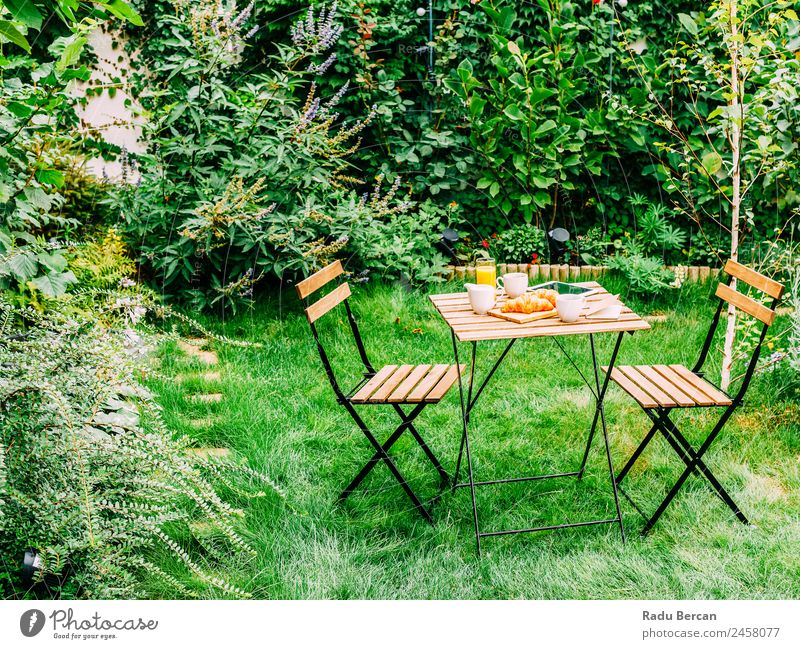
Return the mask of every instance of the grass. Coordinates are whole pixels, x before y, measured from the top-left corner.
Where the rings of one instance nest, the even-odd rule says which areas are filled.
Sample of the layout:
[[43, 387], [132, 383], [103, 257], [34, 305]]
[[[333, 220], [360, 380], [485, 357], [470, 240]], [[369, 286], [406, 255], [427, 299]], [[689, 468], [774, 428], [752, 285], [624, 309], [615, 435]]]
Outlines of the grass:
[[[709, 465], [757, 527], [744, 527], [698, 478], [691, 478], [647, 539], [638, 537], [643, 521], [625, 500], [622, 505], [629, 542], [621, 544], [617, 526], [604, 526], [483, 540], [483, 557], [476, 557], [468, 489], [446, 494], [434, 508], [435, 528], [422, 521], [386, 468], [379, 465], [345, 504], [336, 505], [336, 496], [372, 453], [368, 443], [333, 397], [299, 304], [285, 293], [262, 302], [257, 309], [227, 321], [207, 323], [228, 336], [262, 343], [262, 347], [241, 348], [218, 345], [220, 378], [211, 382], [193, 377], [204, 370], [170, 345], [161, 350], [163, 379], [152, 381], [168, 422], [177, 431], [194, 436], [200, 445], [228, 447], [283, 486], [287, 498], [270, 497], [245, 503], [244, 532], [257, 551], [257, 557], [230, 568], [226, 578], [260, 598], [658, 598], [795, 598], [800, 596], [800, 408], [775, 398], [775, 378], [758, 375], [746, 406], [735, 415], [707, 457]], [[471, 431], [476, 479], [571, 470], [579, 463], [592, 413], [587, 390], [550, 339], [518, 342], [477, 405]], [[422, 292], [407, 292], [400, 286], [356, 287], [353, 302], [373, 364], [453, 362], [450, 334]], [[614, 508], [601, 438], [595, 440], [586, 478], [486, 487], [479, 492], [479, 509], [484, 529], [551, 524], [567, 519], [612, 517]], [[709, 287], [685, 288], [666, 301], [645, 303], [627, 300], [639, 313], [667, 313], [667, 320], [624, 340], [619, 363], [679, 362], [693, 364], [712, 314]], [[683, 467], [663, 439], [655, 440], [627, 480], [628, 492], [648, 511], [654, 510]], [[606, 402], [613, 456], [619, 469], [647, 430], [648, 420], [629, 397], [613, 386]], [[450, 471], [454, 465], [460, 434], [457, 389], [441, 403], [425, 410], [418, 421], [419, 430]], [[358, 372], [357, 356], [339, 308], [320, 326], [343, 384], [353, 385]], [[417, 492], [429, 497], [436, 493], [437, 476], [409, 435], [402, 436], [392, 454]], [[714, 422], [718, 411], [703, 408], [676, 417], [695, 444]], [[382, 440], [399, 422], [390, 408], [361, 409], [367, 422]], [[565, 339], [565, 345], [585, 368], [590, 361], [587, 338]], [[479, 369], [486, 370], [503, 343], [479, 345]], [[198, 403], [189, 397], [200, 392], [221, 392], [220, 403]], [[608, 359], [614, 335], [600, 336], [600, 359]]]

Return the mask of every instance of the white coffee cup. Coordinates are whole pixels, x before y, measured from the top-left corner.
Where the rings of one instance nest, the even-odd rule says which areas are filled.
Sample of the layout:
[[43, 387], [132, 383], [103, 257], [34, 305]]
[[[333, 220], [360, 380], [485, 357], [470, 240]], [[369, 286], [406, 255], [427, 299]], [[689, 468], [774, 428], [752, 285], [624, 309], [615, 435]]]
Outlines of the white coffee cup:
[[469, 283], [464, 285], [467, 290], [469, 302], [474, 312], [479, 315], [485, 315], [490, 309], [494, 307], [496, 299], [496, 287], [483, 284], [473, 284]]
[[521, 296], [527, 291], [528, 285], [528, 274], [516, 272], [514, 273], [507, 273], [497, 279], [498, 288], [502, 288], [509, 298], [515, 298]]
[[577, 321], [584, 309], [585, 305], [585, 297], [582, 295], [562, 294], [557, 296], [556, 301], [556, 308], [560, 319], [564, 322], [570, 323]]

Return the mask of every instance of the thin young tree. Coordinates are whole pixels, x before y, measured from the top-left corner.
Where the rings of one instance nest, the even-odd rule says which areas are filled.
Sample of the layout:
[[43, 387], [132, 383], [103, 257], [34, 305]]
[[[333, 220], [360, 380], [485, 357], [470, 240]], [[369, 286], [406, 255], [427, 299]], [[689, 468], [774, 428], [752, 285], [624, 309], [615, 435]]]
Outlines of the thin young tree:
[[[646, 99], [636, 106], [630, 104], [624, 107], [644, 119], [643, 131], [653, 124], [670, 135], [665, 142], [654, 141], [651, 153], [667, 193], [671, 196], [679, 213], [694, 221], [705, 237], [704, 227], [712, 223], [730, 233], [730, 258], [738, 261], [743, 225], [752, 226], [755, 220], [749, 194], [753, 188], [761, 188], [761, 208], [767, 191], [772, 191], [780, 205], [777, 185], [798, 163], [791, 140], [791, 129], [777, 127], [782, 122], [798, 122], [795, 109], [800, 85], [800, 63], [789, 48], [789, 34], [797, 28], [798, 17], [791, 2], [760, 0], [716, 0], [703, 12], [677, 15], [682, 28], [682, 36], [663, 61], [639, 55], [627, 44], [631, 63], [646, 90]], [[723, 351], [720, 385], [726, 390], [731, 380], [737, 325], [735, 308], [729, 304]], [[692, 120], [681, 119], [681, 112], [687, 105]], [[647, 133], [636, 134], [643, 141]]]

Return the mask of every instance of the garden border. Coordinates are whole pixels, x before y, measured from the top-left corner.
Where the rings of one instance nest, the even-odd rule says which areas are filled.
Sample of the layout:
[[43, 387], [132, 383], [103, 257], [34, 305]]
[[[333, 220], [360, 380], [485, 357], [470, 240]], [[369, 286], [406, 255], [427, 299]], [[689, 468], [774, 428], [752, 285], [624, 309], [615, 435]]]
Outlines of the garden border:
[[[576, 281], [580, 278], [596, 279], [606, 274], [609, 269], [605, 266], [572, 266], [568, 264], [510, 264], [500, 263], [497, 270], [500, 275], [510, 272], [526, 272], [531, 280], [541, 280]], [[722, 269], [705, 266], [666, 266], [665, 268], [674, 272], [678, 268], [685, 268], [685, 281], [703, 282], [718, 276]], [[460, 266], [448, 265], [443, 276], [447, 281], [455, 280], [475, 281], [475, 266]]]

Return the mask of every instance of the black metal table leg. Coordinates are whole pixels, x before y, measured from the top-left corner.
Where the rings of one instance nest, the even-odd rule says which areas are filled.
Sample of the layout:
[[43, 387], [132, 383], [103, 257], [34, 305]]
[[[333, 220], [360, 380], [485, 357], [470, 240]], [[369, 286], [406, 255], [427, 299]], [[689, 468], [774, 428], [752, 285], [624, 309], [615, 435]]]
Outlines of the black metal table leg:
[[[623, 543], [625, 542], [625, 534], [612, 459], [605, 418], [603, 402], [610, 378], [624, 333], [620, 331], [602, 388], [600, 384], [599, 371], [593, 334], [590, 334], [590, 342], [595, 380], [597, 391], [597, 402], [596, 407], [599, 414], [604, 440], [611, 484], [613, 492], [618, 522]], [[584, 472], [586, 455], [580, 473]]]
[[[594, 389], [560, 343], [557, 344], [576, 368], [595, 398], [595, 412], [585, 451], [578, 471], [551, 474], [480, 481], [475, 481], [469, 439], [470, 414], [483, 391], [516, 340], [511, 340], [473, 395], [477, 343], [473, 340], [469, 385], [466, 391], [460, 368], [458, 352], [458, 343], [455, 332], [451, 331], [455, 362], [458, 372], [462, 422], [462, 432], [453, 488], [470, 487], [477, 552], [481, 555], [481, 538], [521, 533], [526, 533], [603, 524], [618, 524], [623, 544], [625, 540], [625, 534], [610, 448], [604, 410], [604, 400], [610, 381], [610, 375], [617, 358], [624, 332], [619, 333], [609, 364], [607, 375], [601, 385], [594, 338], [590, 334], [590, 342], [594, 375]], [[476, 487], [490, 485], [570, 477], [582, 478], [585, 470], [592, 442], [598, 423], [602, 430], [616, 513], [616, 518], [573, 522], [514, 530], [480, 531], [476, 497]], [[468, 470], [468, 482], [459, 483], [458, 479], [464, 451], [466, 451]]]
[[[457, 342], [454, 331], [452, 334], [452, 338], [456, 368], [458, 373], [459, 389], [460, 400], [462, 415], [462, 422], [463, 430], [461, 448], [466, 447], [467, 461], [473, 513], [477, 552], [479, 556], [481, 555], [480, 534], [476, 500], [475, 495], [475, 489], [468, 435], [468, 419], [469, 415], [468, 402], [469, 396], [465, 402], [463, 383], [460, 367], [458, 353]], [[470, 378], [469, 393], [471, 396], [473, 383], [476, 349], [476, 343], [473, 341], [472, 358], [472, 369]], [[457, 467], [454, 487], [457, 482], [458, 470]], [[459, 464], [460, 466], [461, 455], [461, 451], [459, 454]]]

